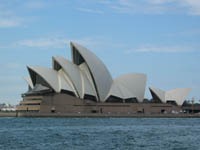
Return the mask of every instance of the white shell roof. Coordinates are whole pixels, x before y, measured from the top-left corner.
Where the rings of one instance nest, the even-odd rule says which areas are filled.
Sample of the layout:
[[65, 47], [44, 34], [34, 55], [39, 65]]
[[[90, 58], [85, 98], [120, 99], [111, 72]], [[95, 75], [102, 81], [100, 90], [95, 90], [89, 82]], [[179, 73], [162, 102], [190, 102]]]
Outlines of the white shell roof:
[[78, 64], [79, 66], [79, 62], [75, 62], [78, 60], [75, 60], [76, 56], [73, 55], [79, 55], [73, 51], [77, 50], [78, 52], [82, 57], [87, 65], [92, 77], [94, 81], [93, 81], [100, 101], [104, 101], [104, 100], [108, 93], [111, 87], [112, 83], [112, 78], [108, 70], [102, 62], [97, 56], [87, 49], [80, 45], [73, 42], [69, 43], [71, 44], [72, 57], [73, 63]]
[[121, 84], [115, 80], [114, 80], [112, 85], [110, 91], [105, 99], [106, 100], [109, 96], [113, 95], [111, 96], [115, 96], [122, 99], [135, 98], [136, 98], [135, 94], [134, 94], [131, 92], [125, 87]]
[[166, 102], [165, 99], [165, 91], [159, 90], [161, 89], [151, 88], [150, 86], [149, 90], [150, 88], [150, 92], [154, 92], [155, 95], [156, 93], [156, 95], [161, 101], [161, 102], [165, 103]]
[[137, 73], [130, 73], [128, 74], [122, 75], [119, 77], [115, 79], [118, 82], [129, 90], [132, 94], [132, 95], [136, 95], [135, 96], [139, 102], [143, 102], [145, 92], [146, 82], [146, 76], [145, 74]]
[[82, 79], [82, 83], [83, 87], [82, 86], [83, 91], [82, 92], [83, 94], [81, 98], [84, 98], [84, 95], [87, 95], [85, 94], [95, 96], [97, 99], [97, 96], [95, 90], [92, 86], [89, 80], [84, 72], [82, 72], [81, 75]]
[[61, 89], [74, 92], [75, 96], [76, 94], [76, 93], [72, 87], [71, 85], [70, 87], [70, 84], [66, 78], [65, 75], [64, 71], [61, 69], [58, 71], [59, 77], [59, 82], [60, 90], [63, 90]]
[[[34, 66], [34, 67], [32, 66], [28, 66], [28, 71], [29, 69], [31, 70], [43, 78], [54, 90], [54, 91], [59, 92], [60, 92], [59, 84], [58, 79], [58, 75], [57, 71], [54, 70], [49, 68], [43, 67]], [[31, 77], [32, 79], [32, 76]], [[33, 79], [32, 80], [33, 82]]]
[[182, 105], [189, 94], [191, 90], [190, 88], [179, 88], [173, 89], [169, 91], [163, 91], [159, 89], [151, 88], [150, 88], [154, 93], [155, 94], [161, 99], [163, 103], [165, 103], [169, 100], [174, 100], [177, 104], [178, 105]]
[[88, 68], [86, 64], [87, 63], [83, 63], [79, 65], [79, 67], [82, 73], [85, 73], [88, 79], [94, 88], [95, 89], [94, 83]]
[[32, 90], [34, 87], [32, 81], [30, 77], [24, 77], [24, 79], [27, 83]]
[[175, 100], [178, 105], [182, 105], [189, 94], [191, 90], [190, 88], [178, 88], [176, 89], [172, 89], [174, 90], [167, 91], [165, 97], [166, 101], [169, 100]]
[[81, 73], [79, 67], [66, 59], [65, 58], [60, 56], [55, 56], [57, 57], [53, 57], [53, 64], [55, 60], [61, 67], [62, 67], [66, 74], [72, 82], [72, 83], [74, 86], [74, 87], [76, 90], [80, 98], [83, 94], [82, 92], [82, 88]]

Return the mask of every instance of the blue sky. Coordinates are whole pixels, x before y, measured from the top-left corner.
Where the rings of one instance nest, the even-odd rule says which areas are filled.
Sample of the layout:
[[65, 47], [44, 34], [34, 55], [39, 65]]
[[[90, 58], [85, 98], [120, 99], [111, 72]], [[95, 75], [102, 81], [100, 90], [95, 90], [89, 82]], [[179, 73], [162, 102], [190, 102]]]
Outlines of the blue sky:
[[169, 90], [173, 88], [188, 87], [192, 88], [192, 91], [188, 98], [195, 97], [196, 101], [200, 99], [200, 4], [200, 0], [102, 0], [61, 0], [57, 1], [49, 0], [0, 0], [0, 77], [0, 103], [4, 102], [13, 104], [17, 104], [21, 99], [21, 94], [28, 89], [23, 77], [29, 76], [25, 65], [37, 65], [51, 67], [51, 57], [59, 55], [64, 56], [70, 59], [69, 41], [74, 41], [79, 43], [93, 51], [97, 56], [101, 58], [112, 74], [113, 78], [125, 73], [134, 72], [146, 73], [148, 78], [145, 97], [151, 98], [148, 87], [153, 87], [165, 90]]

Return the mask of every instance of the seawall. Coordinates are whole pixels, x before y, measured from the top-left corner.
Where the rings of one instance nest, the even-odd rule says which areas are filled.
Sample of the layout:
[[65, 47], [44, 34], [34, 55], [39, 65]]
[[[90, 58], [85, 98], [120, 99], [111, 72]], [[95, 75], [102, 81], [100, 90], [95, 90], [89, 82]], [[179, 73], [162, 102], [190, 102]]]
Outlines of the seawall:
[[0, 112], [0, 117], [17, 117], [17, 113], [15, 112]]
[[24, 112], [0, 112], [0, 117], [67, 117], [85, 117], [96, 118], [100, 117], [104, 118], [106, 117], [127, 118], [200, 118], [200, 114], [131, 114], [115, 113], [111, 114], [103, 113], [42, 113]]

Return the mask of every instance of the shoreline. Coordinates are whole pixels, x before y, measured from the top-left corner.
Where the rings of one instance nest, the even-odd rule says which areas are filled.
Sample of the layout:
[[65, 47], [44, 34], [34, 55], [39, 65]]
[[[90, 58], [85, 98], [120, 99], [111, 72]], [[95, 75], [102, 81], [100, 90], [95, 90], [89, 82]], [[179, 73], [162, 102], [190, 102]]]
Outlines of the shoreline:
[[46, 113], [22, 112], [0, 112], [0, 117], [38, 117], [36, 118], [43, 117], [50, 117], [67, 118], [111, 118], [109, 117], [116, 118], [200, 118], [200, 114], [124, 114], [120, 113], [116, 114], [100, 113]]

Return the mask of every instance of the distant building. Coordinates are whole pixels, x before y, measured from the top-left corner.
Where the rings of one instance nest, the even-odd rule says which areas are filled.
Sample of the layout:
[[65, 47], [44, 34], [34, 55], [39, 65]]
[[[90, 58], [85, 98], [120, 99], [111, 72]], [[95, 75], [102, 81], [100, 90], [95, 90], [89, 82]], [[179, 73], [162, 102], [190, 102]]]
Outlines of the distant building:
[[12, 105], [3, 103], [1, 104], [0, 105], [0, 111], [16, 111], [16, 107]]

